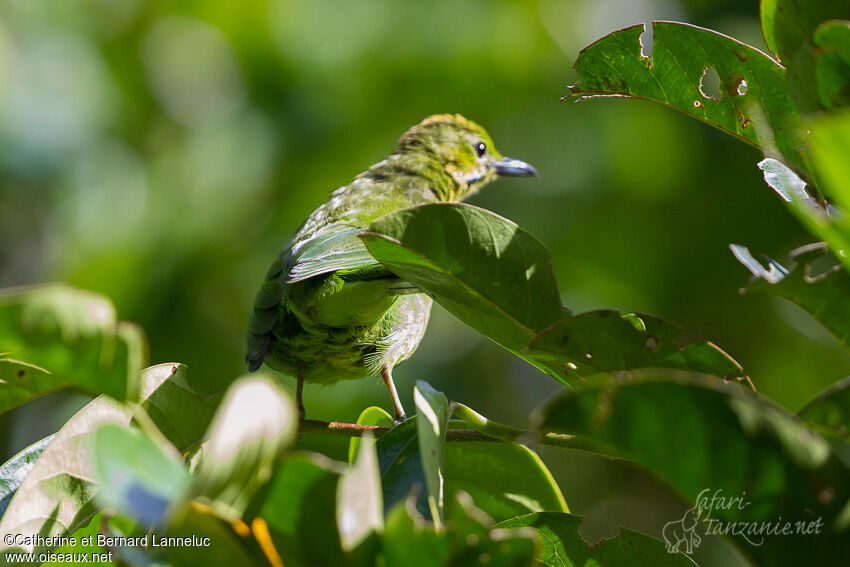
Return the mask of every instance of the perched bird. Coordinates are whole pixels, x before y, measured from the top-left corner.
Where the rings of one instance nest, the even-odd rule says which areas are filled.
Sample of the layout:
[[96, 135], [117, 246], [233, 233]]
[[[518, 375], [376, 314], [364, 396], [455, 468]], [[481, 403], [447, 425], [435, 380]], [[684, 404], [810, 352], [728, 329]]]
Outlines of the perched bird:
[[265, 362], [269, 367], [297, 378], [297, 403], [303, 420], [302, 388], [304, 382], [326, 384], [380, 374], [391, 395], [397, 421], [406, 417], [391, 376], [392, 369], [414, 352], [425, 332], [431, 308], [431, 299], [387, 270], [368, 253], [358, 234], [380, 215], [411, 206], [431, 202], [463, 200], [500, 176], [537, 176], [535, 169], [525, 162], [500, 156], [487, 132], [481, 126], [458, 115], [434, 115], [409, 129], [400, 139], [395, 152], [332, 193], [329, 199], [311, 214], [284, 247], [268, 271], [255, 300], [247, 335], [246, 361], [253, 372]]

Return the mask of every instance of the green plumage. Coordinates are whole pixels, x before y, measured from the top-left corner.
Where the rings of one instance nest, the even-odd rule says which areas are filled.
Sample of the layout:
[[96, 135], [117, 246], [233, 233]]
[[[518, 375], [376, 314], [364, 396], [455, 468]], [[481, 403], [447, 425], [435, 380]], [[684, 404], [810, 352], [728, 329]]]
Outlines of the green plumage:
[[346, 379], [356, 379], [384, 372], [387, 380], [392, 368], [412, 354], [424, 334], [432, 301], [392, 274], [371, 257], [357, 234], [379, 216], [399, 209], [428, 202], [461, 200], [501, 175], [531, 175], [537, 173], [525, 163], [501, 157], [484, 129], [458, 115], [437, 115], [426, 119], [403, 134], [394, 153], [358, 176], [353, 182], [334, 191], [328, 201], [313, 212], [286, 245], [270, 268], [257, 295], [247, 335], [247, 361], [252, 372], [264, 362], [272, 368], [306, 381], [326, 384]]

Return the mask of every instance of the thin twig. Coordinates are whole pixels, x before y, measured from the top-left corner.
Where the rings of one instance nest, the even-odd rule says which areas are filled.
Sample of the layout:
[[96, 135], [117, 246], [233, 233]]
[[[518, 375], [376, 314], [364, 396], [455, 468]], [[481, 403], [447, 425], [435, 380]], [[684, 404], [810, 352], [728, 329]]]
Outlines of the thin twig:
[[[352, 437], [361, 437], [368, 431], [377, 438], [389, 432], [392, 428], [341, 422], [329, 422], [314, 420], [305, 420], [300, 422], [299, 433], [304, 434], [325, 434]], [[542, 434], [530, 431], [516, 430], [516, 434], [510, 441], [528, 444], [538, 444], [561, 447], [597, 451], [598, 447], [587, 440], [578, 438], [572, 435], [553, 433]], [[475, 429], [448, 429], [446, 433], [446, 440], [452, 442], [499, 442], [504, 440], [486, 435]]]

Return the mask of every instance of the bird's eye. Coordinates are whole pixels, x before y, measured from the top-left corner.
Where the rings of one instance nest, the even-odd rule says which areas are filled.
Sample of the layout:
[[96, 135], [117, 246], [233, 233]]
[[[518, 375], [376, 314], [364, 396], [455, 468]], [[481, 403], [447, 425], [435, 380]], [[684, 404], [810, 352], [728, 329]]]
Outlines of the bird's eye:
[[474, 146], [478, 157], [482, 157], [486, 154], [487, 148], [486, 144], [482, 142], [480, 142]]

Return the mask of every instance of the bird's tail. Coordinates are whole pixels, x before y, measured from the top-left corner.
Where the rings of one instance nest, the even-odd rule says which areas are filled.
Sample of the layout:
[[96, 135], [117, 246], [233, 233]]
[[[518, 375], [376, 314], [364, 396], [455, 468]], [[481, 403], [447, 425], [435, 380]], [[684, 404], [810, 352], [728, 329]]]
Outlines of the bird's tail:
[[271, 266], [262, 285], [255, 298], [253, 309], [249, 321], [249, 326], [246, 336], [246, 355], [245, 359], [251, 372], [256, 371], [262, 365], [270, 346], [273, 335], [273, 329], [278, 320], [280, 304], [284, 290], [283, 275], [286, 264], [286, 250], [284, 250]]

